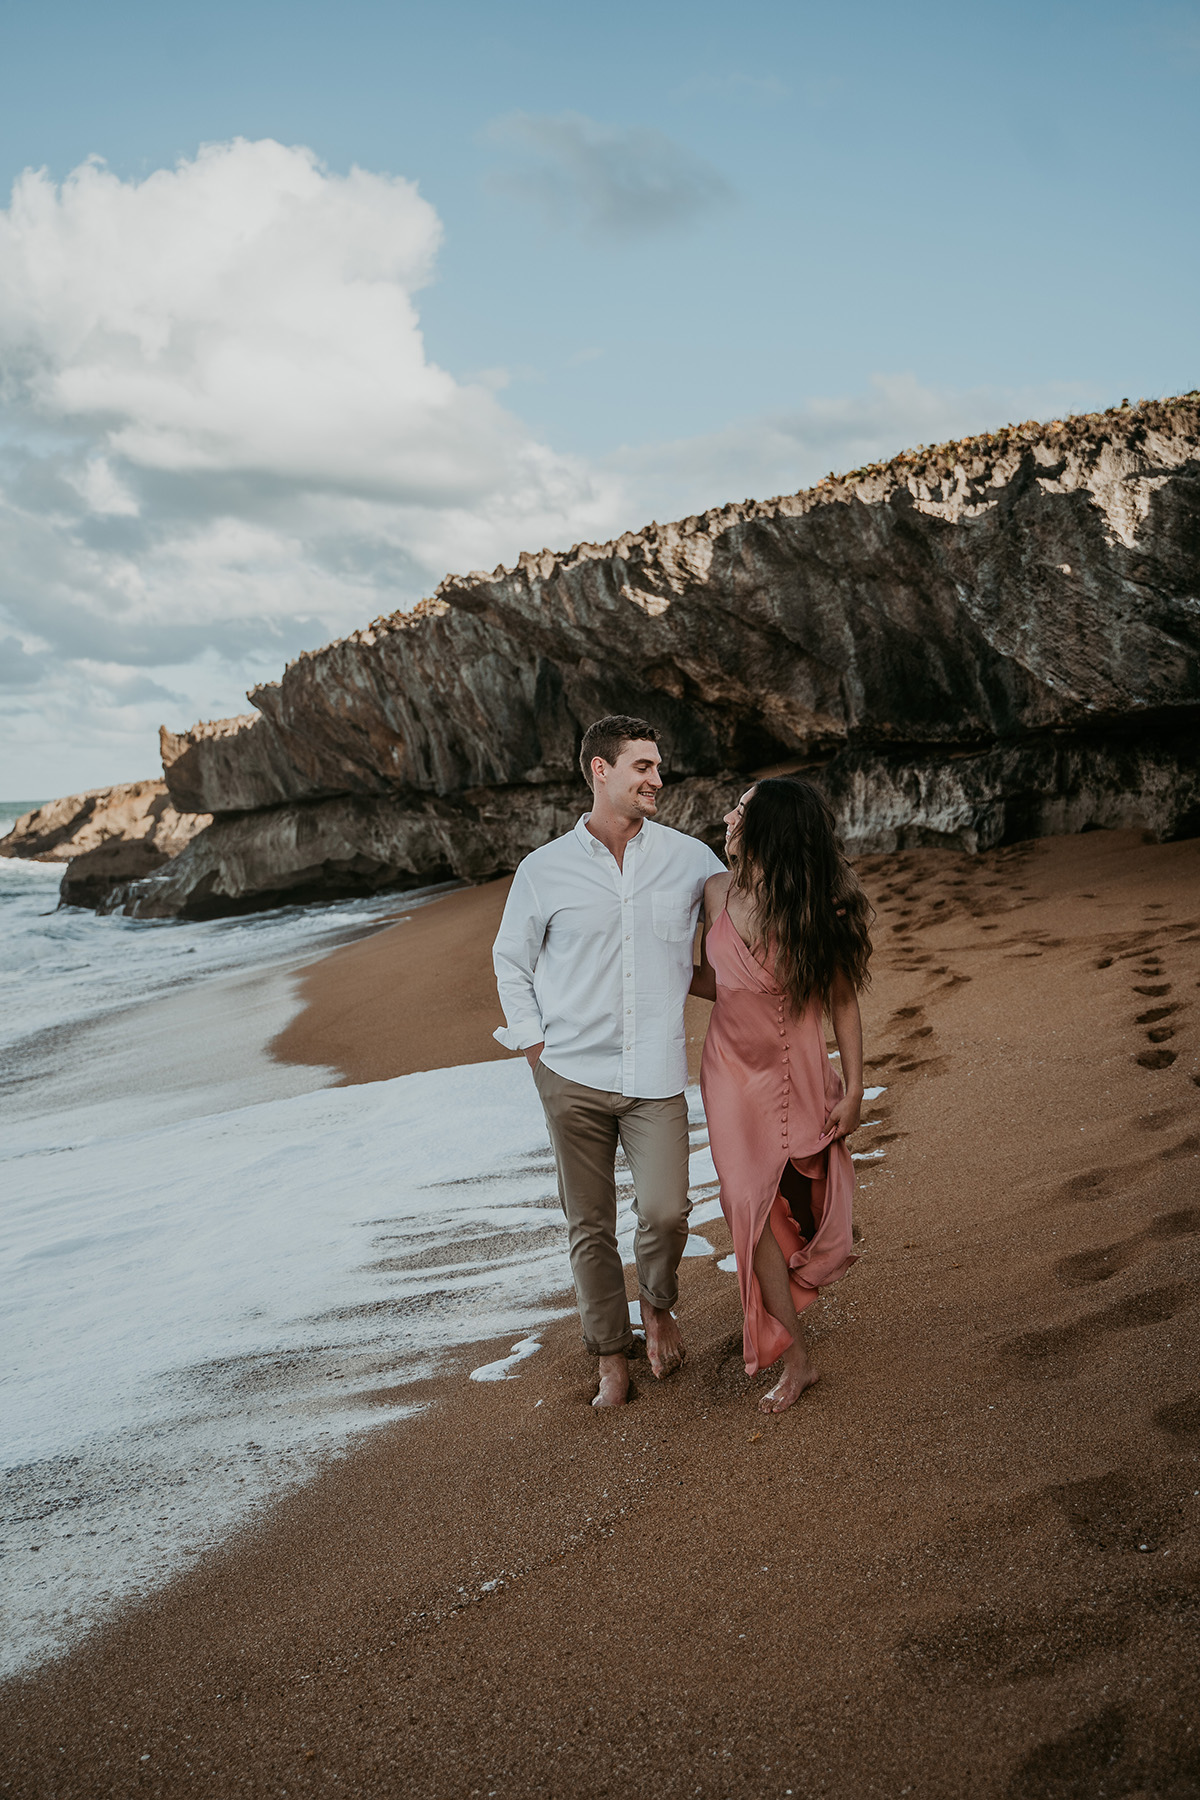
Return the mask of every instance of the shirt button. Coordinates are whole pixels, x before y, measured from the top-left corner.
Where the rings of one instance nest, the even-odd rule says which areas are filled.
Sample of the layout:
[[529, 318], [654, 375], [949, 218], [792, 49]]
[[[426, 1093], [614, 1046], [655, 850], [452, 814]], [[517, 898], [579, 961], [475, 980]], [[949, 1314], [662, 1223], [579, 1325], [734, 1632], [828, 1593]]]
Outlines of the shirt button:
[[630, 1015], [632, 1012], [632, 1008], [627, 1008], [627, 1015]]

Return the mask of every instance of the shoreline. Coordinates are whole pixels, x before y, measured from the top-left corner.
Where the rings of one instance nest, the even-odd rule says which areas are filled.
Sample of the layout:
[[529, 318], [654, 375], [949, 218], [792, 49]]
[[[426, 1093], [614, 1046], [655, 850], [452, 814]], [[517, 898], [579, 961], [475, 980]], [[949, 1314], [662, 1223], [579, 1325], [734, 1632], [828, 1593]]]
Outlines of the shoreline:
[[[1185, 1795], [1200, 1785], [1197, 1655], [1200, 1291], [1200, 1031], [1200, 841], [1148, 846], [1135, 833], [1095, 833], [969, 857], [933, 850], [866, 859], [858, 868], [879, 911], [875, 983], [864, 1004], [869, 1080], [886, 1087], [854, 1147], [884, 1155], [858, 1164], [863, 1260], [813, 1310], [819, 1385], [790, 1413], [764, 1420], [741, 1368], [737, 1285], [715, 1265], [730, 1247], [723, 1220], [704, 1226], [715, 1256], [682, 1265], [680, 1314], [691, 1352], [683, 1374], [660, 1386], [637, 1363], [635, 1404], [606, 1417], [586, 1406], [591, 1371], [573, 1319], [554, 1324], [511, 1383], [470, 1383], [467, 1366], [508, 1350], [504, 1338], [451, 1357], [418, 1390], [425, 1412], [377, 1432], [191, 1573], [134, 1607], [66, 1658], [6, 1687], [0, 1733], [14, 1793], [164, 1793], [429, 1795], [677, 1795], [995, 1795], [1017, 1800], [1103, 1791]], [[460, 934], [452, 986], [429, 974], [413, 1058], [487, 1038], [487, 888], [450, 894], [422, 914], [330, 955], [300, 978], [306, 1012], [280, 1035], [354, 1080], [383, 1080], [399, 1034], [390, 997], [407, 957], [427, 967], [437, 933]], [[438, 1020], [449, 994], [467, 998], [465, 1022]], [[365, 1051], [356, 1076], [344, 1052], [357, 1033]]]

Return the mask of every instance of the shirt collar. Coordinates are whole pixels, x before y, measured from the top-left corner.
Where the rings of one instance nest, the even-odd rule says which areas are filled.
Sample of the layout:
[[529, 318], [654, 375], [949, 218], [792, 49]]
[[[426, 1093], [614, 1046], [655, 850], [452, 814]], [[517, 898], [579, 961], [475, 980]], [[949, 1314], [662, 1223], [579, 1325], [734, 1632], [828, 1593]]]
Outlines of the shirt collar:
[[[574, 834], [582, 843], [591, 857], [605, 848], [586, 826], [591, 813], [581, 816], [574, 828]], [[630, 839], [626, 846], [626, 850], [641, 845], [646, 838], [646, 827], [649, 821], [644, 820], [634, 837]]]

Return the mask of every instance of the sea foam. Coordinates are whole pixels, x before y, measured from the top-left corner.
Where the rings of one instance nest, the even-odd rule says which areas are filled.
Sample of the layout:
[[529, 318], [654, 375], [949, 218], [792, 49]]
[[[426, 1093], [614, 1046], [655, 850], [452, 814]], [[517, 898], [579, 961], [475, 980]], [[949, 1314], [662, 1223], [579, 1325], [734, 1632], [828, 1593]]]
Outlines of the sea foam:
[[[502, 1336], [528, 1335], [570, 1309], [566, 1238], [541, 1108], [523, 1058], [421, 1073], [363, 1086], [328, 1088], [197, 1118], [65, 1141], [59, 1116], [43, 1134], [34, 1118], [0, 1129], [0, 1167], [8, 1196], [0, 1225], [0, 1290], [10, 1369], [3, 1393], [9, 1509], [2, 1528], [9, 1583], [8, 1670], [59, 1652], [123, 1601], [177, 1572], [257, 1508], [343, 1450], [360, 1429], [402, 1416], [412, 1403], [406, 1389], [451, 1349]], [[618, 1226], [622, 1256], [633, 1258], [632, 1193], [622, 1182]], [[689, 1095], [697, 1137], [704, 1135], [697, 1092]], [[692, 1238], [690, 1254], [711, 1255], [706, 1239]]]

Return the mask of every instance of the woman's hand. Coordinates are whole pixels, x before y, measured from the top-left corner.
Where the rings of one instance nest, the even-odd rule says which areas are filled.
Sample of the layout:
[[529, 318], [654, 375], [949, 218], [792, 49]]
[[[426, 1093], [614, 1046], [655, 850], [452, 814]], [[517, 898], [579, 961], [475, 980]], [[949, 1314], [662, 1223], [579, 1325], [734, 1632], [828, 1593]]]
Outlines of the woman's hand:
[[834, 1140], [845, 1138], [857, 1129], [861, 1121], [862, 1091], [846, 1094], [832, 1106], [827, 1107], [824, 1136], [831, 1134]]

